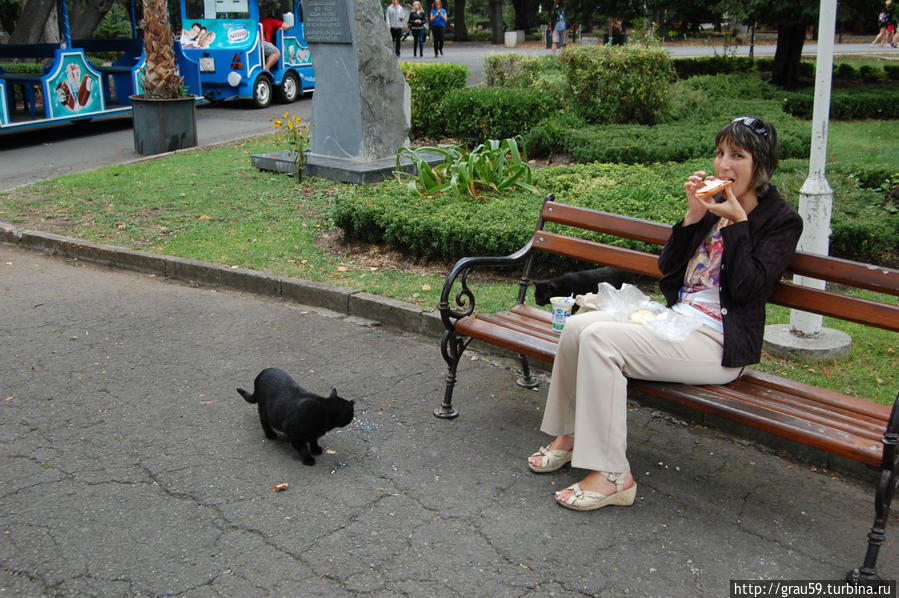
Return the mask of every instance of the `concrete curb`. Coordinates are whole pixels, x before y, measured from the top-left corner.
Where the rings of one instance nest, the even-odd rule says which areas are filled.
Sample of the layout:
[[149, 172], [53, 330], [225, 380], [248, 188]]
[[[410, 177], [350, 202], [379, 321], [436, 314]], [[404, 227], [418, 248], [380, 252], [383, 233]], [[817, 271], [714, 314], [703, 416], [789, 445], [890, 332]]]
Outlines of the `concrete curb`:
[[28, 230], [20, 231], [10, 224], [0, 222], [0, 241], [17, 245], [23, 248], [106, 266], [139, 272], [179, 281], [248, 292], [265, 296], [275, 297], [340, 313], [376, 321], [384, 325], [430, 337], [439, 337], [443, 330], [443, 324], [433, 308], [424, 307], [369, 293], [320, 282], [309, 281], [197, 260], [156, 254], [86, 241], [54, 234]]

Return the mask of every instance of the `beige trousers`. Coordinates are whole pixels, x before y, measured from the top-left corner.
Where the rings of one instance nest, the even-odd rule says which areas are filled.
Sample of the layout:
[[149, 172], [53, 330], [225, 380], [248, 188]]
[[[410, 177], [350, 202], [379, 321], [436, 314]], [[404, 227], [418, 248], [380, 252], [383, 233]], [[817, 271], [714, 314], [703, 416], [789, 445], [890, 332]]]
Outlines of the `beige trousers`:
[[575, 435], [572, 466], [598, 471], [621, 473], [631, 471], [626, 457], [627, 437], [627, 378], [695, 384], [723, 384], [736, 379], [742, 368], [722, 367], [723, 335], [705, 326], [694, 332], [683, 342], [665, 341], [641, 324], [616, 321], [602, 311], [590, 311], [569, 317], [562, 332], [555, 361], [541, 431], [554, 436]]

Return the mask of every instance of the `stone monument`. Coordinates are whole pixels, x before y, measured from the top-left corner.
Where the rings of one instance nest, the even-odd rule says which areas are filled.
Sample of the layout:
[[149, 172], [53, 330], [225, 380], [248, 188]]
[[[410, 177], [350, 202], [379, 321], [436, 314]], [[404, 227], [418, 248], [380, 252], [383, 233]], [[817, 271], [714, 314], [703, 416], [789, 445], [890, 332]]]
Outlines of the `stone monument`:
[[310, 175], [351, 182], [371, 182], [389, 177], [395, 168], [397, 150], [402, 146], [408, 146], [411, 117], [411, 94], [393, 50], [389, 32], [379, 0], [305, 0], [304, 7], [305, 38], [308, 43], [316, 78], [311, 119], [311, 150], [304, 172]]

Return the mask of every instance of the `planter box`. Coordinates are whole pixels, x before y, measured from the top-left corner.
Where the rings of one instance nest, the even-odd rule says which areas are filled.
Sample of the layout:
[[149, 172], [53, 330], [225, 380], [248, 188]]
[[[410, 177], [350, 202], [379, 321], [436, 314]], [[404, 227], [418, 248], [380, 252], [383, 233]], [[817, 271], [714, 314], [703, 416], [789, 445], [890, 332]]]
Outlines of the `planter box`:
[[156, 154], [197, 146], [196, 108], [197, 96], [192, 96], [176, 99], [147, 99], [140, 95], [131, 96], [133, 111], [133, 128], [136, 153], [144, 155]]

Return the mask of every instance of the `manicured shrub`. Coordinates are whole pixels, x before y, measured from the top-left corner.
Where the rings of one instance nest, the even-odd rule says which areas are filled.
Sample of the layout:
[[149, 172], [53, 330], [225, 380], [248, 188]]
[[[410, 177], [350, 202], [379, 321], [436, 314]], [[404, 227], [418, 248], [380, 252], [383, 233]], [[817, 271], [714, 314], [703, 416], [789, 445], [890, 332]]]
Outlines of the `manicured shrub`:
[[721, 112], [698, 112], [691, 118], [649, 127], [634, 125], [614, 125], [588, 126], [571, 117], [552, 116], [536, 125], [523, 139], [530, 157], [541, 157], [564, 152], [579, 163], [604, 162], [634, 164], [649, 164], [657, 162], [680, 161], [696, 158], [712, 158], [714, 151], [714, 138], [719, 128], [738, 115], [758, 115], [772, 122], [777, 130], [781, 158], [807, 157], [810, 149], [810, 125], [795, 120], [774, 110], [769, 102], [760, 105], [750, 102], [731, 101]]
[[400, 65], [411, 92], [411, 129], [410, 136], [414, 138], [427, 137], [442, 137], [446, 134], [445, 127], [445, 118], [441, 110], [441, 101], [451, 90], [464, 88], [468, 77], [468, 67], [463, 65], [426, 63], [416, 64], [401, 61]]
[[713, 57], [690, 58], [675, 59], [673, 65], [679, 78], [687, 78], [699, 75], [708, 75], [756, 72], [757, 68], [756, 60], [746, 57], [724, 56], [711, 56]]
[[[887, 83], [886, 85], [861, 85], [844, 89], [833, 89], [831, 95], [830, 118], [837, 120], [878, 119], [899, 119], [899, 87]], [[814, 90], [805, 90], [785, 94], [783, 107], [784, 111], [796, 117], [808, 120], [812, 118], [814, 99]]]
[[891, 80], [899, 80], [899, 64], [885, 64], [883, 67], [886, 77]]
[[558, 112], [543, 119], [529, 130], [523, 137], [524, 146], [530, 156], [539, 157], [551, 156], [556, 153], [568, 151], [570, 131], [584, 129], [587, 125], [585, 121], [571, 112]]
[[[549, 190], [562, 202], [672, 224], [681, 219], [687, 207], [682, 182], [695, 170], [708, 170], [712, 164], [710, 157], [703, 159], [645, 165], [592, 164], [536, 169], [533, 181], [541, 191], [537, 193], [519, 191], [483, 198], [445, 196], [423, 199], [403, 185], [390, 181], [374, 186], [344, 186], [335, 200], [333, 219], [349, 238], [375, 243], [387, 243], [414, 256], [449, 261], [468, 255], [506, 255], [523, 246], [533, 232], [542, 198]], [[860, 189], [848, 172], [836, 170], [828, 176], [838, 200], [834, 204], [830, 254], [849, 259], [890, 264], [899, 260], [899, 217], [883, 199], [883, 193], [872, 189]], [[795, 205], [799, 202], [798, 189], [808, 172], [808, 160], [785, 159], [773, 179], [789, 201]], [[659, 248], [617, 239], [617, 245], [658, 252]], [[597, 234], [596, 239], [611, 240]]]
[[858, 71], [851, 63], [835, 63], [833, 66], [833, 78], [843, 80], [853, 80], [858, 78]]
[[872, 65], [861, 65], [859, 68], [859, 76], [864, 83], [876, 83], [882, 81], [885, 76], [883, 69]]
[[659, 47], [627, 46], [601, 46], [569, 47], [560, 57], [564, 73], [572, 90], [572, 102], [577, 113], [590, 123], [628, 123], [653, 124], [665, 120], [670, 110], [671, 94], [671, 83], [676, 77], [672, 61], [666, 52]]
[[524, 54], [508, 53], [488, 55], [485, 59], [485, 78], [487, 86], [496, 87], [506, 87], [529, 88], [547, 92], [561, 105], [566, 105], [571, 95], [567, 79], [562, 71], [561, 64], [558, 57], [553, 55], [539, 56], [532, 56]]
[[455, 137], [470, 145], [476, 145], [487, 139], [504, 139], [525, 133], [534, 125], [557, 108], [557, 104], [548, 92], [525, 88], [474, 87], [450, 91], [442, 103], [441, 111], [444, 115], [445, 134]]
[[27, 74], [43, 74], [43, 65], [40, 63], [34, 63], [22, 62], [20, 63], [0, 63], [0, 68], [10, 73]]

